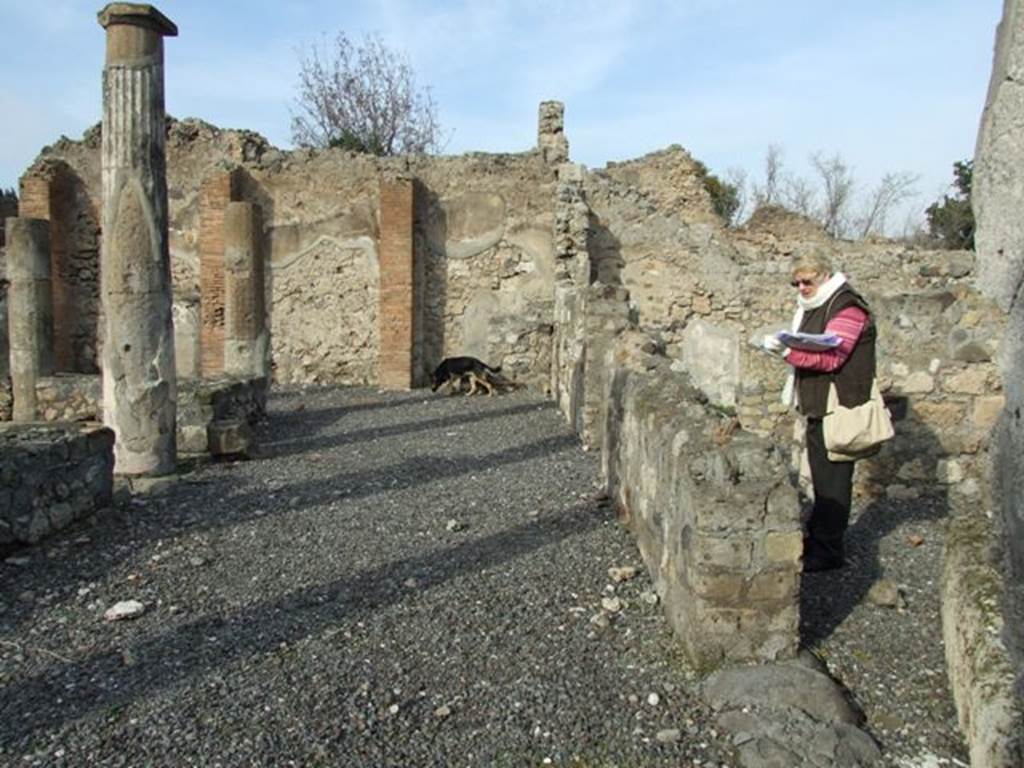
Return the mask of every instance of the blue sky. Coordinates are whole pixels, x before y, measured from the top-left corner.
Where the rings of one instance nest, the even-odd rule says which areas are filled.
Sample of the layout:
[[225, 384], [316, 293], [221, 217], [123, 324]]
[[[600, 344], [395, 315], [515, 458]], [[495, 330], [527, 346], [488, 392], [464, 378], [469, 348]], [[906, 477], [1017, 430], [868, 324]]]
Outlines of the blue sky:
[[[756, 181], [769, 143], [781, 145], [787, 169], [805, 176], [811, 152], [841, 153], [864, 189], [891, 170], [918, 173], [919, 209], [936, 198], [952, 178], [952, 162], [972, 156], [991, 65], [995, 30], [1002, 11], [1002, 0], [861, 0], [852, 4], [815, 0], [635, 0], [628, 2], [577, 0], [277, 0], [168, 0], [154, 4], [179, 26], [180, 35], [166, 42], [167, 110], [176, 117], [195, 116], [221, 126], [257, 130], [281, 148], [290, 146], [290, 116], [298, 66], [297, 50], [341, 29], [355, 40], [371, 32], [408, 56], [421, 85], [430, 86], [449, 137], [446, 152], [524, 150], [535, 143], [537, 106], [545, 98], [564, 101], [572, 159], [593, 168], [680, 143], [717, 173], [741, 167]], [[99, 119], [104, 33], [95, 20], [102, 3], [54, 0], [38, 5], [20, 0], [0, 0], [0, 187], [12, 187], [41, 148], [63, 134], [75, 138]]]

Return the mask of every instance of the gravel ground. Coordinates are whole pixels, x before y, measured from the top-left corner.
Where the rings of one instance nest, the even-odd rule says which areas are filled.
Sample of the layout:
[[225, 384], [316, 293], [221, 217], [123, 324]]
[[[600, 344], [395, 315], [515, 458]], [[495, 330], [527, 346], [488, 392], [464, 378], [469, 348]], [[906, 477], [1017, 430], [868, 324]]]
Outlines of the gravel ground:
[[[0, 565], [0, 765], [218, 766], [663, 766], [735, 764], [726, 738], [716, 730], [659, 612], [645, 574], [613, 585], [608, 568], [641, 565], [635, 547], [597, 491], [597, 456], [582, 451], [554, 407], [525, 394], [471, 398], [353, 389], [282, 390], [274, 394], [259, 460], [197, 466], [168, 490], [139, 497], [36, 546], [7, 551]], [[865, 509], [851, 532], [852, 568], [807, 578], [804, 596], [806, 641], [852, 689], [892, 765], [943, 765], [965, 760], [943, 674], [936, 589], [941, 543], [941, 503]], [[879, 572], [905, 587], [905, 610], [868, 606], [862, 598]], [[119, 600], [142, 601], [147, 611], [134, 621], [105, 622], [102, 613]], [[624, 608], [601, 627], [602, 598], [618, 597]]]
[[[901, 766], [967, 766], [970, 760], [956, 726], [957, 718], [948, 685], [942, 639], [939, 588], [947, 507], [945, 499], [937, 496], [911, 501], [880, 501], [859, 506], [847, 534], [848, 566], [838, 571], [804, 575], [802, 594], [802, 634], [804, 643], [827, 663], [831, 673], [848, 687], [868, 717], [867, 729], [879, 741], [889, 763]], [[896, 607], [877, 606], [869, 597], [870, 588], [882, 579], [897, 587], [901, 596]]]

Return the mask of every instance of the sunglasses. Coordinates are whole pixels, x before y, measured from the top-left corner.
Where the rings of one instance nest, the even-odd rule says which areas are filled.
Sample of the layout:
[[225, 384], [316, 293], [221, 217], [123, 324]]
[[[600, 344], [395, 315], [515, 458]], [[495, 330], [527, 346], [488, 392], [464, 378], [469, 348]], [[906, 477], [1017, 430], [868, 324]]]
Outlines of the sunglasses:
[[812, 278], [810, 279], [795, 279], [790, 282], [791, 287], [797, 288], [803, 286], [811, 286], [815, 285], [816, 280]]

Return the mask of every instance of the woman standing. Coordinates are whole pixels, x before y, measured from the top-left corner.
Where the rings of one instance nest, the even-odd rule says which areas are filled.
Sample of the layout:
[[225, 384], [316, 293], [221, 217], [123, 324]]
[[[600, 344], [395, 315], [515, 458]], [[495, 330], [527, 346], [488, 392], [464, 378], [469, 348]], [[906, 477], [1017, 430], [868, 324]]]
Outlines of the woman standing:
[[806, 443], [814, 493], [814, 502], [804, 543], [804, 571], [823, 571], [841, 567], [844, 562], [844, 535], [848, 525], [852, 498], [853, 461], [836, 462], [829, 460], [824, 440], [823, 425], [830, 382], [834, 381], [840, 404], [849, 407], [862, 404], [870, 398], [875, 372], [875, 349], [876, 329], [867, 303], [850, 285], [842, 273], [834, 273], [826, 254], [816, 251], [796, 258], [792, 264], [792, 286], [798, 290], [797, 307], [792, 328], [801, 332], [833, 334], [840, 339], [839, 345], [820, 352], [786, 348], [773, 336], [765, 337], [764, 348], [781, 355], [792, 368], [783, 393], [783, 401], [788, 405], [795, 405], [806, 420]]

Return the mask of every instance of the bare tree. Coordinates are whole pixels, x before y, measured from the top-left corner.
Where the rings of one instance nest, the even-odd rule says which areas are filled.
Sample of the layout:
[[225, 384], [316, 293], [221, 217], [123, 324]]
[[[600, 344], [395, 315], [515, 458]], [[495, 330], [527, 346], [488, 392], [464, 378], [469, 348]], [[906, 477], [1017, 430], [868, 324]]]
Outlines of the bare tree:
[[810, 161], [812, 166], [819, 175], [823, 188], [823, 200], [818, 219], [825, 230], [834, 237], [846, 235], [848, 224], [848, 208], [855, 186], [851, 171], [838, 153], [827, 158], [818, 152], [811, 155]]
[[441, 135], [436, 107], [429, 90], [417, 88], [413, 71], [407, 61], [390, 49], [376, 36], [367, 36], [360, 45], [354, 45], [343, 33], [339, 33], [331, 46], [312, 46], [301, 55], [296, 113], [292, 118], [292, 138], [297, 146], [338, 146], [379, 155], [438, 151]]
[[908, 172], [886, 173], [877, 186], [872, 190], [865, 203], [862, 215], [856, 219], [856, 237], [865, 238], [871, 233], [884, 234], [888, 217], [898, 205], [916, 194], [915, 186], [919, 177]]
[[812, 219], [817, 219], [817, 194], [812, 184], [805, 178], [793, 176], [787, 176], [782, 179], [781, 189], [779, 193], [779, 203], [785, 208]]
[[737, 206], [728, 224], [736, 226], [750, 215], [750, 200], [748, 194], [748, 187], [747, 172], [741, 167], [734, 166], [727, 169], [724, 176], [726, 183], [735, 189]]
[[781, 146], [777, 144], [770, 144], [766, 152], [765, 161], [765, 181], [763, 186], [755, 185], [753, 194], [755, 207], [779, 203], [780, 188], [784, 181], [784, 177], [782, 169], [782, 159], [783, 151]]

